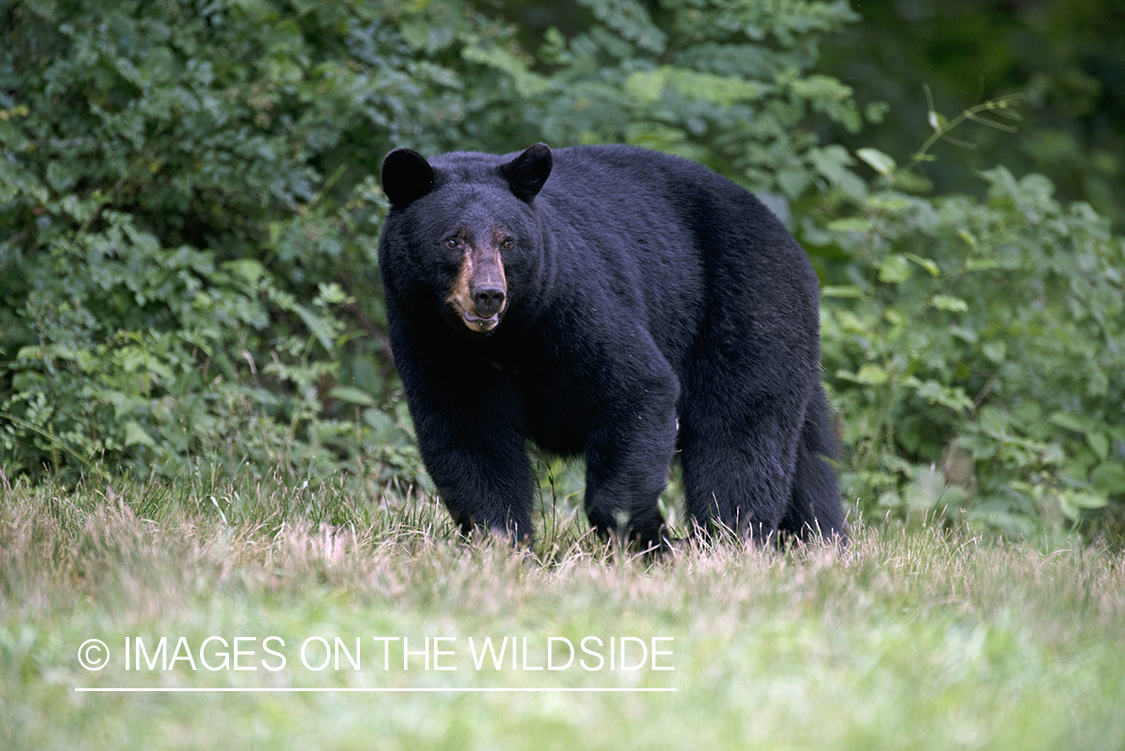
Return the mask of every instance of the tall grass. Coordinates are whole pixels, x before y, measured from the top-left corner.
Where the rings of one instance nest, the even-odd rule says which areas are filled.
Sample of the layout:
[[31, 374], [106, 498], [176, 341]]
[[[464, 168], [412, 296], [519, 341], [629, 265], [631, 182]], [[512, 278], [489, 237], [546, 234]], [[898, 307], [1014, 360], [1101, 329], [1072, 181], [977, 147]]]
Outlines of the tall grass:
[[[914, 531], [890, 524], [855, 524], [847, 551], [813, 545], [774, 551], [727, 541], [687, 546], [657, 561], [612, 550], [567, 517], [552, 520], [534, 549], [523, 552], [491, 539], [459, 541], [442, 510], [427, 497], [360, 499], [342, 486], [311, 490], [277, 479], [226, 486], [129, 486], [71, 491], [7, 487], [0, 505], [0, 748], [451, 748], [918, 748], [1121, 749], [1125, 744], [1125, 565], [1122, 554], [1076, 540], [1064, 545], [988, 540], [924, 524]], [[542, 647], [548, 636], [587, 637], [673, 637], [665, 671], [475, 669], [466, 638], [529, 637], [531, 666], [544, 664]], [[182, 660], [169, 670], [124, 670], [124, 639], [141, 637], [150, 649], [162, 635], [196, 649], [208, 636], [255, 637], [257, 671], [192, 669]], [[174, 688], [673, 688], [675, 693], [84, 693], [74, 688]], [[308, 636], [363, 640], [363, 668], [308, 670], [296, 658], [296, 647]], [[404, 672], [399, 651], [385, 672], [383, 647], [372, 636], [405, 636], [420, 650], [425, 637], [452, 636], [451, 671], [425, 670], [419, 655]], [[84, 670], [77, 659], [80, 644], [101, 638], [116, 656], [99, 672]], [[285, 639], [289, 662], [276, 673], [261, 667], [261, 641], [270, 634]]]

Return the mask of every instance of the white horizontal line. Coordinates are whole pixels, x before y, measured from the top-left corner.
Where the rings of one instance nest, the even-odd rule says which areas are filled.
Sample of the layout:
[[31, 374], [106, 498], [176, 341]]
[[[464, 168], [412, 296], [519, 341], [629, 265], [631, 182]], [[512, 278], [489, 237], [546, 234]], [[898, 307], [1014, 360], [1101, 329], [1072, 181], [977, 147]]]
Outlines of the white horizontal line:
[[559, 687], [549, 688], [485, 687], [463, 688], [425, 687], [404, 688], [384, 687], [363, 688], [273, 687], [246, 688], [236, 687], [205, 688], [197, 687], [75, 687], [74, 692], [109, 693], [298, 693], [304, 692], [345, 693], [429, 693], [436, 692], [459, 693], [493, 693], [516, 692], [560, 693], [613, 692], [623, 693], [676, 692], [677, 688], [577, 688]]

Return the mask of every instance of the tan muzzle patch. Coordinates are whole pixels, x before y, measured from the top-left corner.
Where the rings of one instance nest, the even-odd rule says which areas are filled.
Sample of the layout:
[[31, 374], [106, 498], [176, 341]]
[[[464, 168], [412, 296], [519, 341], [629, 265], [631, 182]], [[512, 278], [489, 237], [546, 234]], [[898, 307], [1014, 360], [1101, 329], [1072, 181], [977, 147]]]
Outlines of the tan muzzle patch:
[[459, 313], [466, 326], [475, 332], [487, 332], [499, 324], [499, 316], [507, 306], [506, 279], [501, 256], [498, 249], [489, 247], [483, 248], [467, 245], [459, 271], [446, 301]]

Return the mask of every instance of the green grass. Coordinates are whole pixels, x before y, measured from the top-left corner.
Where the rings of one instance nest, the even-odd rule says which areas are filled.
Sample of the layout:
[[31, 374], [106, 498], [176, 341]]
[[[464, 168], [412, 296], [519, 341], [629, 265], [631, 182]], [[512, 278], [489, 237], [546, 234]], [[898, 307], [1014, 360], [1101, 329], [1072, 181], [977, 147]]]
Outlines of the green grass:
[[[555, 520], [533, 552], [518, 553], [490, 539], [468, 544], [454, 539], [443, 511], [423, 499], [369, 504], [340, 487], [311, 491], [277, 482], [214, 493], [191, 487], [72, 491], [7, 488], [0, 503], [0, 749], [316, 748], [757, 749], [1123, 749], [1125, 740], [1125, 557], [1090, 544], [1044, 546], [980, 539], [930, 526], [853, 525], [853, 543], [844, 554], [817, 545], [776, 552], [731, 543], [687, 548], [658, 562], [615, 555], [568, 520]], [[540, 665], [546, 637], [672, 636], [671, 671], [545, 671], [474, 669], [468, 637], [529, 637], [529, 665]], [[124, 670], [124, 638], [169, 636], [169, 652], [182, 635], [193, 653], [208, 636], [257, 636], [252, 664], [262, 666], [261, 640], [271, 634], [285, 639], [286, 668], [276, 671], [192, 670], [183, 659], [171, 670]], [[675, 688], [669, 693], [79, 693], [75, 687]], [[405, 672], [395, 649], [389, 672], [373, 636], [431, 637], [454, 636], [451, 671], [423, 670], [420, 655]], [[362, 638], [362, 669], [313, 671], [300, 664], [299, 645], [308, 636]], [[112, 650], [108, 668], [90, 673], [77, 662], [80, 644], [98, 637]]]

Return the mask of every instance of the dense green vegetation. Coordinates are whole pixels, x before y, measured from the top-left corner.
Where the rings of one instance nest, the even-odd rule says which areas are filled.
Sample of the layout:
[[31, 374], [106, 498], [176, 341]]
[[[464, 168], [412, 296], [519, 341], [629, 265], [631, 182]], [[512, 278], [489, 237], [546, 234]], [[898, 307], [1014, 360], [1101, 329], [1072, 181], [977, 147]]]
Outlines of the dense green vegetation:
[[[712, 548], [688, 547], [655, 563], [613, 554], [574, 521], [547, 526], [539, 552], [517, 555], [502, 541], [464, 543], [434, 501], [378, 512], [342, 487], [311, 490], [268, 482], [213, 487], [214, 496], [170, 495], [158, 486], [116, 485], [112, 491], [9, 488], [0, 497], [0, 747], [13, 750], [82, 748], [457, 749], [517, 748], [904, 749], [1116, 750], [1125, 745], [1125, 630], [1125, 565], [1121, 553], [1079, 544], [1045, 550], [1026, 543], [992, 543], [931, 524], [909, 533], [898, 523], [855, 527], [847, 554], [816, 546], [780, 551], [726, 541]], [[672, 637], [658, 666], [676, 670], [523, 670], [523, 662], [474, 665], [467, 638], [528, 638], [528, 667], [545, 665], [544, 642], [549, 638]], [[672, 688], [674, 693], [81, 693], [76, 688], [323, 688], [327, 689]], [[447, 637], [441, 672], [416, 654], [405, 671], [397, 642], [387, 662], [377, 637], [406, 637], [419, 653], [426, 637]], [[323, 664], [327, 651], [317, 642], [302, 664], [299, 647], [312, 637], [345, 644], [360, 663]], [[106, 668], [83, 670], [76, 655], [87, 639], [102, 639], [109, 651]], [[333, 513], [339, 526], [309, 522], [304, 504]], [[125, 638], [148, 645], [126, 671]], [[242, 672], [222, 664], [238, 636]], [[163, 662], [155, 650], [162, 636], [168, 640]], [[284, 667], [264, 646], [288, 658]]]
[[948, 148], [926, 174], [940, 192], [982, 192], [974, 172], [1003, 164], [1017, 174], [1036, 172], [1050, 176], [1065, 201], [1087, 201], [1102, 215], [1111, 218], [1119, 231], [1125, 224], [1125, 102], [1125, 5], [1109, 0], [867, 0], [857, 5], [864, 22], [824, 39], [822, 65], [855, 88], [857, 99], [887, 103], [886, 119], [854, 136], [836, 129], [833, 135], [855, 148], [877, 143], [885, 150], [903, 151], [914, 147], [914, 128], [926, 119], [926, 100], [921, 87], [927, 85], [938, 108], [954, 112], [1000, 94], [1021, 93], [1023, 122], [1018, 138], [984, 129], [962, 139], [970, 148]]
[[[894, 122], [900, 105], [861, 100], [837, 76], [849, 70], [843, 41], [833, 48], [831, 69], [819, 64], [821, 45], [867, 29], [845, 2], [579, 0], [536, 26], [534, 2], [495, 7], [465, 0], [222, 1], [22, 0], [0, 9], [0, 468], [8, 482], [106, 482], [121, 474], [195, 488], [275, 474], [315, 488], [342, 482], [369, 501], [425, 483], [386, 344], [374, 247], [386, 203], [373, 177], [387, 149], [511, 151], [531, 143], [629, 142], [690, 157], [765, 195], [805, 244], [822, 278], [824, 366], [846, 445], [840, 466], [849, 505], [874, 514], [939, 513], [946, 522], [1026, 534], [1081, 524], [1113, 533], [1125, 518], [1125, 303], [1125, 244], [1093, 207], [1057, 199], [1049, 179], [996, 165], [966, 193], [929, 193], [932, 149], [925, 139], [994, 132], [1015, 143], [1025, 136], [981, 125], [1011, 126], [1018, 102], [998, 99], [959, 123], [961, 104], [896, 131], [895, 139], [865, 140], [879, 121]], [[544, 485], [552, 496], [572, 497], [574, 473], [545, 462]]]

